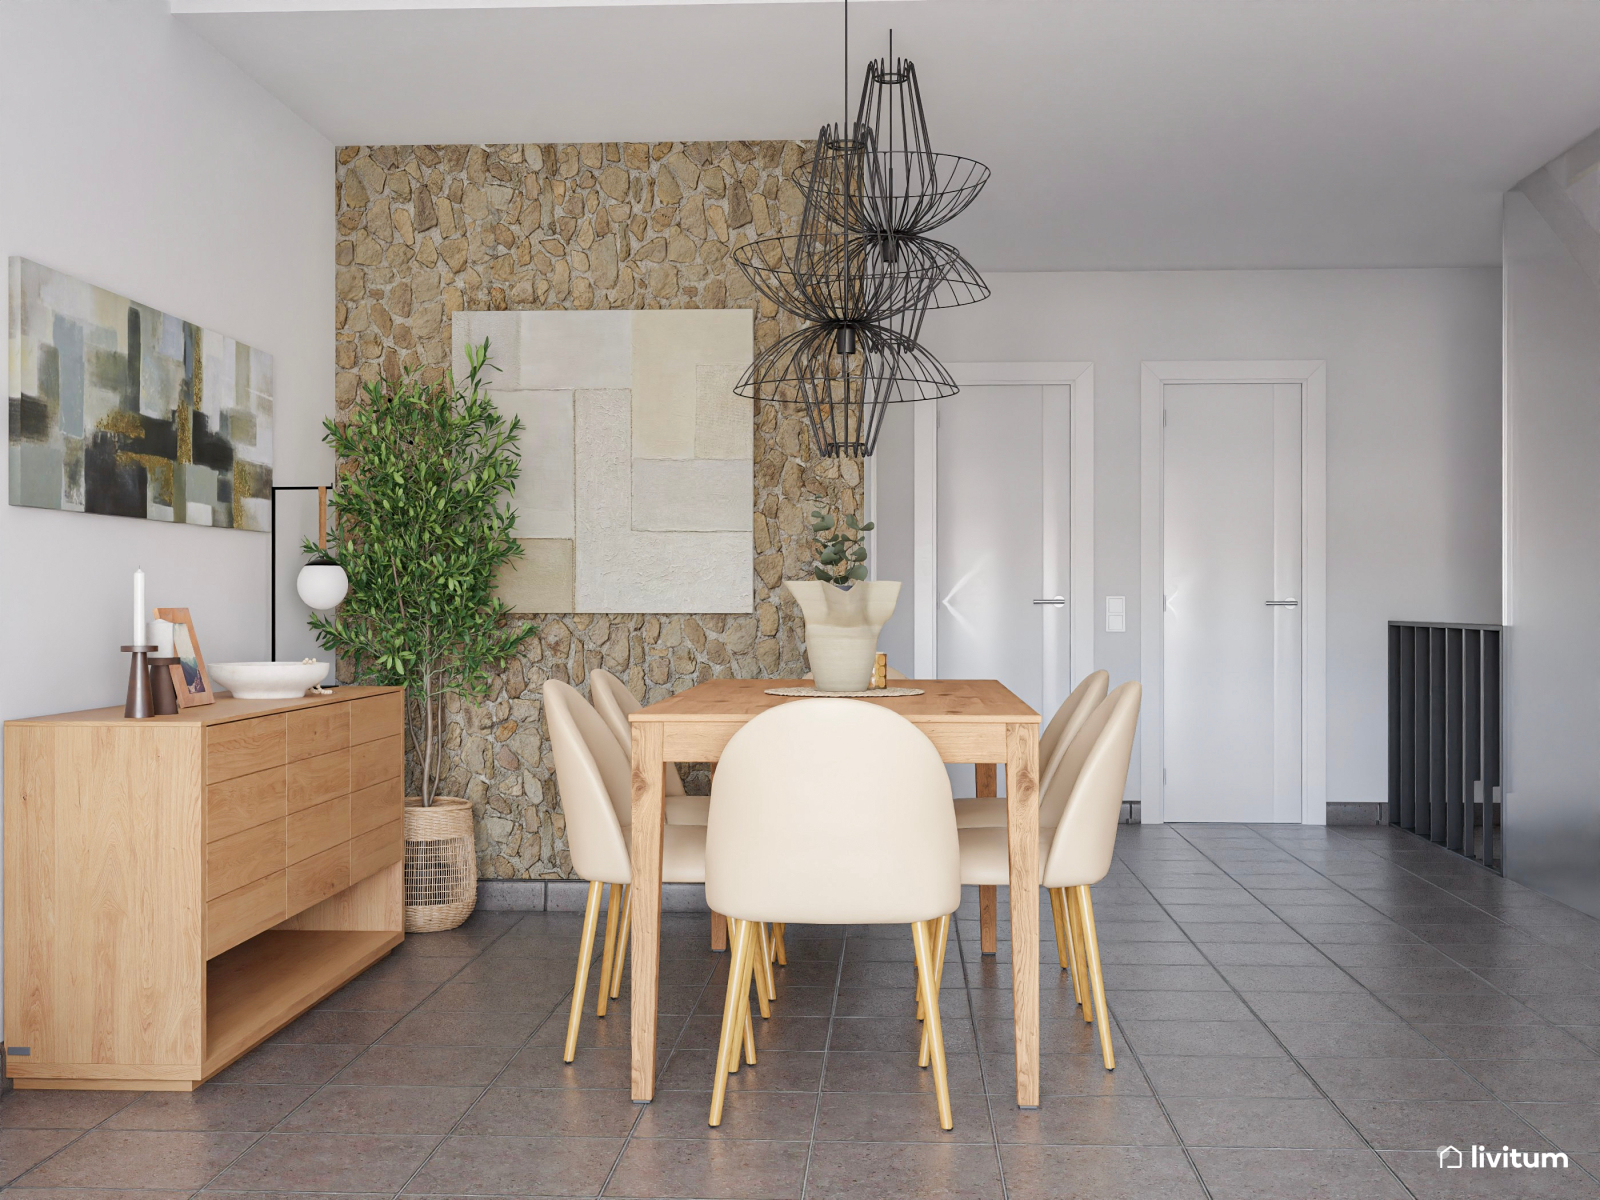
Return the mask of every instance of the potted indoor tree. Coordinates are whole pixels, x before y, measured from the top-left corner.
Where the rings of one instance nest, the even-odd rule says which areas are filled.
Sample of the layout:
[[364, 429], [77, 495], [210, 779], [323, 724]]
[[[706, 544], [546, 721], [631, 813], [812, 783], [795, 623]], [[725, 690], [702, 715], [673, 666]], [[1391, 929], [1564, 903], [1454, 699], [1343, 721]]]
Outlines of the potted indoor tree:
[[818, 691], [857, 692], [870, 688], [880, 630], [893, 613], [901, 586], [897, 581], [868, 581], [868, 551], [862, 536], [874, 529], [874, 522], [860, 523], [853, 514], [837, 515], [821, 508], [811, 511], [811, 526], [815, 540], [813, 579], [785, 582], [805, 617], [806, 650]]
[[507, 623], [507, 608], [494, 591], [497, 570], [521, 553], [509, 500], [520, 470], [520, 421], [504, 419], [483, 387], [489, 343], [466, 347], [470, 374], [461, 386], [450, 376], [430, 385], [414, 372], [369, 384], [346, 422], [325, 421], [325, 438], [340, 463], [331, 554], [349, 578], [349, 594], [337, 611], [310, 619], [321, 645], [349, 662], [356, 682], [406, 687], [409, 773], [417, 792], [406, 800], [405, 924], [408, 931], [448, 929], [460, 924], [474, 908], [477, 878], [473, 812], [467, 799], [437, 795], [444, 767], [445, 699], [482, 697], [494, 669], [504, 664], [538, 628]]

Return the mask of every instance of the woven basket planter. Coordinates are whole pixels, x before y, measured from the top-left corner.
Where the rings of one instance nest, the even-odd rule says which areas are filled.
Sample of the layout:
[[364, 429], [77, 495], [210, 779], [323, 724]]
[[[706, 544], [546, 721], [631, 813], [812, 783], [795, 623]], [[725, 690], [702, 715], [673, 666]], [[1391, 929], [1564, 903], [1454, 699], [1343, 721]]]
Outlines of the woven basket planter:
[[457, 927], [474, 911], [476, 900], [477, 874], [473, 809], [466, 799], [437, 796], [431, 806], [423, 807], [418, 797], [407, 797], [405, 813], [404, 925], [407, 933], [443, 931]]

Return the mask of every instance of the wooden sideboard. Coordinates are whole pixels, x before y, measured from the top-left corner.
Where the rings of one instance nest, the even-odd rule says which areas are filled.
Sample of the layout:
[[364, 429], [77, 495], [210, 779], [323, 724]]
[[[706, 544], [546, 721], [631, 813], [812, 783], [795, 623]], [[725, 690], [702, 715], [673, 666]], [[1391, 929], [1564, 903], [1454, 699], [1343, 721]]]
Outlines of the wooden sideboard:
[[116, 708], [5, 722], [4, 1025], [7, 1073], [18, 1088], [191, 1090], [386, 954], [403, 940], [403, 693], [399, 688], [349, 688], [296, 700], [222, 700], [171, 716], [129, 721]]

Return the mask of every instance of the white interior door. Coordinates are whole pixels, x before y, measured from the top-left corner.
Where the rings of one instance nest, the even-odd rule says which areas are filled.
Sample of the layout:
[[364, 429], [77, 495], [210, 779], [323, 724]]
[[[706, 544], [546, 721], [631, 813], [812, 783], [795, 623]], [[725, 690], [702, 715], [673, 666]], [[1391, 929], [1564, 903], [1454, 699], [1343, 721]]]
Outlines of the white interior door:
[[[938, 677], [997, 679], [1035, 709], [1048, 715], [1070, 689], [1071, 388], [1034, 384], [965, 385], [958, 395], [938, 401], [937, 424], [935, 620]], [[958, 795], [972, 795], [972, 767], [951, 768]]]
[[1268, 822], [1301, 820], [1303, 775], [1302, 714], [1302, 386], [1293, 383], [1171, 382], [1164, 384], [1162, 551], [1165, 820]]

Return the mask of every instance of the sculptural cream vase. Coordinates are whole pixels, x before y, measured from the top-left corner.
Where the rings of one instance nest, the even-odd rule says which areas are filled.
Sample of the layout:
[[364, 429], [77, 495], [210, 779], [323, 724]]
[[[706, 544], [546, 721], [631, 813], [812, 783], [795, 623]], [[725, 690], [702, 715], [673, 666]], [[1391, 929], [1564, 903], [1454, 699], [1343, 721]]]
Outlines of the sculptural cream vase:
[[859, 581], [847, 590], [823, 581], [790, 581], [785, 584], [798, 603], [805, 618], [806, 649], [817, 689], [823, 691], [864, 691], [869, 688], [876, 655], [879, 633], [895, 609], [902, 583], [891, 581]]

